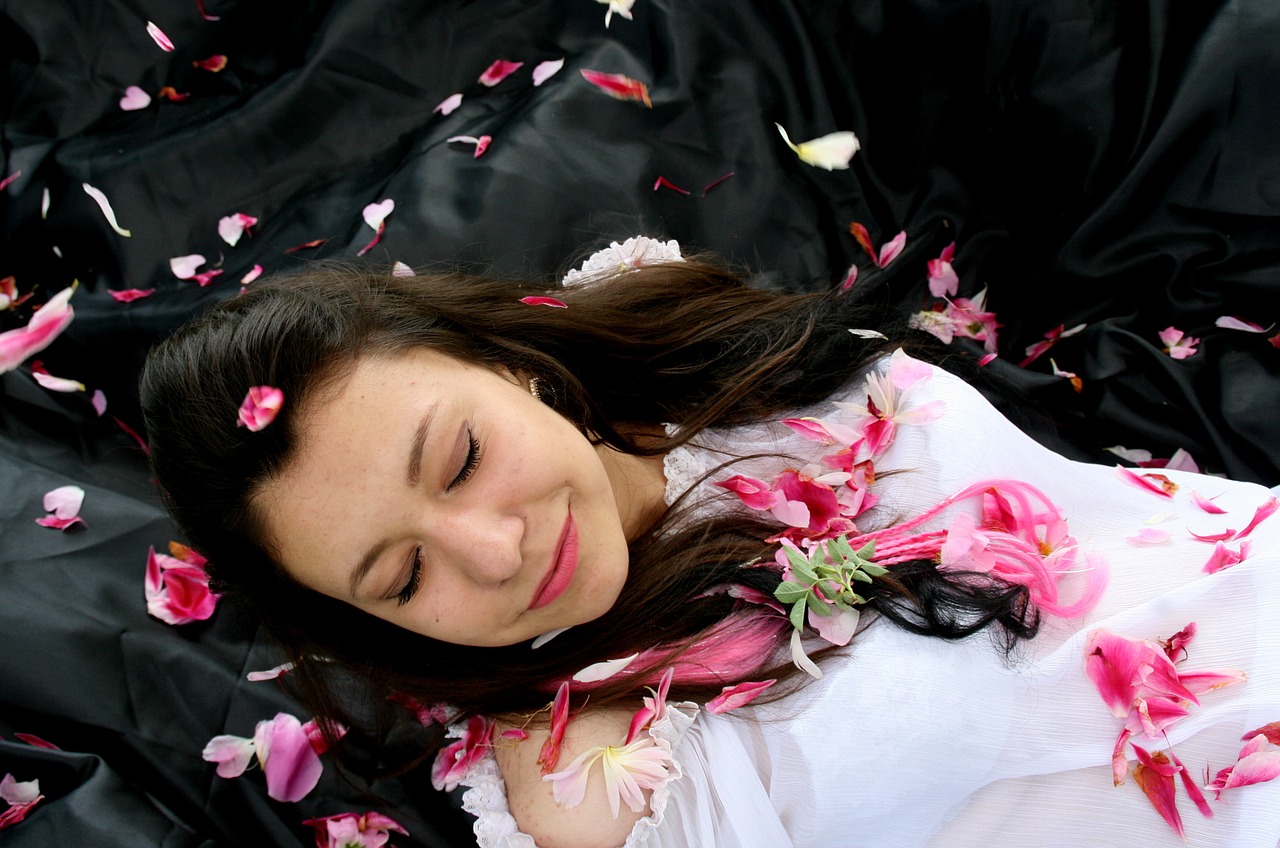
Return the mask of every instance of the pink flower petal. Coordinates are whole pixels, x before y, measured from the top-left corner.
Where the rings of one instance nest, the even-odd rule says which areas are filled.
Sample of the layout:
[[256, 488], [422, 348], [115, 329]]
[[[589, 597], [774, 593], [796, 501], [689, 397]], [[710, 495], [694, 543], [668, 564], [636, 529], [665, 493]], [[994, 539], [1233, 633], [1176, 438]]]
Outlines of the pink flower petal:
[[102, 191], [87, 183], [82, 183], [82, 188], [98, 205], [108, 223], [116, 233], [124, 237], [131, 237], [131, 232], [121, 227], [118, 223], [113, 209], [108, 199]]
[[259, 682], [278, 678], [293, 670], [295, 666], [293, 662], [287, 662], [267, 670], [257, 671], [253, 671], [246, 674], [246, 679], [251, 682]]
[[198, 268], [206, 262], [206, 258], [198, 253], [170, 258], [170, 264], [171, 270], [175, 277], [182, 280], [191, 279], [196, 275]]
[[1232, 329], [1255, 333], [1264, 333], [1268, 331], [1268, 328], [1264, 328], [1257, 324], [1232, 316], [1222, 316], [1215, 320], [1215, 325], [1221, 328]]
[[1221, 800], [1221, 793], [1227, 790], [1269, 781], [1280, 776], [1280, 750], [1269, 750], [1250, 754], [1241, 758], [1232, 766], [1219, 772], [1215, 780], [1205, 787], [1215, 793], [1215, 798]]
[[403, 262], [397, 260], [394, 263], [391, 272], [393, 276], [401, 277], [414, 276], [414, 272], [413, 268]]
[[689, 196], [691, 192], [674, 184], [664, 176], [659, 176], [653, 184], [653, 190], [656, 191], [661, 187], [665, 187], [678, 193]]
[[565, 62], [564, 58], [553, 60], [547, 60], [540, 63], [533, 69], [532, 74], [533, 84], [535, 87], [539, 86], [562, 69]]
[[1122, 466], [1116, 465], [1116, 471], [1120, 479], [1138, 488], [1165, 498], [1172, 498], [1177, 488], [1176, 484], [1172, 484], [1165, 475], [1153, 474], [1138, 474]]
[[603, 681], [614, 676], [627, 668], [640, 654], [636, 653], [629, 656], [617, 659], [598, 662], [590, 665], [574, 674], [572, 678], [575, 682], [586, 683]]
[[644, 83], [621, 74], [614, 74], [581, 68], [580, 72], [584, 79], [602, 91], [615, 99], [636, 101], [644, 104], [647, 108], [653, 108], [647, 87]]
[[1179, 447], [1164, 466], [1168, 470], [1180, 470], [1195, 473], [1200, 473], [1200, 468], [1188, 452]]
[[194, 274], [191, 279], [198, 283], [202, 287], [206, 287], [212, 283], [215, 278], [223, 274], [223, 270], [219, 269], [212, 269], [207, 271]]
[[279, 801], [298, 802], [315, 788], [323, 771], [323, 767], [307, 735], [298, 719], [286, 713], [280, 713], [273, 719], [270, 734], [269, 753], [263, 766], [269, 797]]
[[0, 191], [2, 191], [15, 181], [21, 176], [22, 172], [20, 169], [12, 174], [0, 180]]
[[483, 85], [490, 87], [495, 86], [523, 66], [523, 62], [515, 62], [502, 59], [498, 59], [493, 62], [480, 76], [478, 81]]
[[859, 272], [856, 263], [850, 266], [840, 287], [841, 292], [847, 291], [853, 287], [857, 280]]
[[556, 308], [567, 308], [567, 304], [562, 301], [555, 298], [543, 296], [528, 296], [520, 299], [521, 303], [534, 306], [546, 306]]
[[146, 25], [146, 30], [148, 34], [163, 51], [168, 52], [172, 52], [175, 48], [173, 43], [155, 23], [148, 21]]
[[26, 743], [35, 747], [56, 751], [61, 750], [58, 746], [30, 733], [15, 732], [14, 736]]
[[1162, 544], [1168, 542], [1172, 535], [1168, 531], [1152, 528], [1143, 528], [1133, 535], [1126, 538], [1126, 541], [1136, 544], [1145, 544], [1149, 545]]
[[240, 776], [247, 768], [255, 752], [254, 740], [230, 735], [218, 735], [209, 740], [202, 752], [202, 759], [208, 762], [217, 763], [216, 773], [222, 778], [234, 778]]
[[193, 66], [211, 72], [216, 73], [226, 69], [228, 62], [228, 57], [222, 54], [214, 54], [202, 60], [192, 61]]
[[120, 99], [119, 104], [120, 109], [127, 111], [134, 111], [144, 109], [150, 105], [152, 98], [146, 91], [135, 85], [131, 85], [126, 88], [124, 96]]
[[85, 525], [83, 519], [77, 516], [66, 518], [61, 518], [52, 515], [35, 519], [35, 523], [48, 528], [64, 531], [73, 526], [80, 525]]
[[241, 285], [248, 285], [260, 277], [264, 271], [262, 264], [256, 264], [240, 279]]
[[66, 393], [86, 391], [86, 387], [83, 383], [71, 379], [58, 377], [51, 375], [37, 362], [32, 365], [32, 374], [37, 383], [51, 391]]
[[1258, 507], [1250, 523], [1233, 538], [1242, 538], [1250, 534], [1260, 523], [1268, 518], [1276, 512], [1280, 507], [1280, 499], [1272, 496], [1259, 507]]
[[128, 289], [126, 290], [108, 290], [110, 295], [118, 302], [125, 303], [129, 303], [149, 296], [155, 293], [156, 289]]
[[1231, 539], [1237, 532], [1233, 529], [1229, 528], [1221, 532], [1212, 534], [1199, 534], [1188, 529], [1189, 534], [1200, 541], [1209, 542], [1221, 542]]
[[478, 137], [465, 135], [451, 136], [445, 141], [448, 143], [465, 143], [475, 145], [475, 149], [473, 154], [473, 158], [479, 158], [488, 148], [492, 141], [492, 137], [488, 135], [483, 135]]
[[706, 710], [713, 714], [721, 714], [745, 705], [752, 701], [775, 683], [776, 678], [758, 682], [746, 682], [724, 687], [721, 693], [706, 704]]
[[779, 503], [781, 496], [772, 490], [768, 483], [740, 475], [736, 475], [723, 481], [718, 481], [712, 484], [726, 489], [737, 495], [748, 508], [759, 510], [770, 509]]
[[0, 373], [15, 369], [25, 360], [49, 346], [66, 328], [74, 317], [74, 311], [69, 302], [74, 289], [68, 287], [52, 297], [35, 313], [26, 326], [0, 333]]
[[395, 203], [393, 199], [388, 198], [379, 202], [367, 204], [362, 211], [362, 217], [366, 224], [376, 231], [380, 229], [388, 216], [394, 211]]
[[1135, 781], [1146, 795], [1154, 808], [1165, 820], [1179, 837], [1185, 839], [1185, 830], [1176, 806], [1174, 774], [1179, 770], [1170, 764], [1166, 755], [1162, 751], [1151, 755], [1137, 745], [1132, 745], [1138, 756], [1139, 763], [1134, 770]]
[[102, 416], [105, 412], [107, 408], [107, 400], [105, 394], [99, 389], [95, 389], [91, 397], [91, 404], [98, 416]]
[[998, 358], [998, 353], [987, 353], [978, 360], [979, 367], [984, 367], [988, 365], [993, 361]]
[[217, 230], [219, 235], [225, 242], [234, 247], [246, 230], [258, 223], [258, 218], [241, 213], [234, 213], [219, 219]]
[[1125, 746], [1132, 733], [1128, 728], [1124, 728], [1118, 736], [1113, 750], [1112, 759], [1113, 786], [1119, 786], [1124, 783], [1128, 770], [1128, 762], [1124, 752]]
[[449, 115], [459, 107], [463, 100], [463, 94], [459, 93], [454, 93], [442, 101], [433, 108], [433, 113], [438, 113], [445, 116]]
[[196, 5], [201, 16], [204, 20], [212, 22], [221, 20], [220, 16], [209, 15], [206, 10], [204, 5], [203, 0], [196, 0]]
[[737, 172], [730, 171], [705, 186], [702, 191], [702, 196], [706, 197], [709, 192], [716, 187], [727, 180], [735, 176]]
[[1202, 569], [1206, 573], [1213, 574], [1231, 567], [1245, 560], [1249, 553], [1249, 542], [1245, 541], [1241, 544], [1240, 549], [1234, 551], [1226, 547], [1222, 541], [1218, 541], [1215, 546], [1215, 550]]
[[249, 389], [239, 410], [237, 426], [243, 426], [254, 432], [262, 430], [274, 420], [284, 403], [284, 395], [280, 389], [269, 386], [256, 386]]
[[562, 682], [553, 701], [550, 718], [550, 734], [541, 748], [537, 762], [541, 767], [541, 772], [544, 776], [554, 771], [559, 759], [563, 738], [569, 722], [570, 692], [568, 682]]
[[53, 489], [45, 494], [43, 498], [43, 506], [46, 511], [53, 513], [59, 518], [70, 518], [78, 515], [83, 503], [85, 492], [80, 486], [68, 485]]
[[894, 260], [901, 252], [905, 245], [907, 235], [905, 231], [901, 231], [888, 242], [881, 246], [881, 250], [876, 263], [880, 268], [884, 268]]
[[1214, 514], [1227, 514], [1226, 510], [1213, 503], [1212, 500], [1195, 491], [1190, 492], [1190, 500], [1204, 512]]
[[182, 102], [193, 96], [189, 93], [178, 92], [173, 86], [164, 86], [157, 92], [157, 96], [166, 98], [171, 102], [177, 103]]

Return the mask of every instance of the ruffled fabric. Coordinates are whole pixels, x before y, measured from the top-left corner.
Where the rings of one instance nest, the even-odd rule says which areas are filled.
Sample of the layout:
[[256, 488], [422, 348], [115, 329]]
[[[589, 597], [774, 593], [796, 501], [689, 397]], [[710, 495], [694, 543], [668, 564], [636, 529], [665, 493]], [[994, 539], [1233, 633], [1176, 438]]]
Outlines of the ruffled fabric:
[[580, 269], [569, 271], [561, 281], [565, 288], [582, 287], [610, 279], [616, 275], [641, 266], [667, 262], [683, 262], [678, 242], [674, 240], [664, 242], [644, 236], [629, 238], [620, 244], [614, 240], [608, 247], [598, 251], [584, 261]]

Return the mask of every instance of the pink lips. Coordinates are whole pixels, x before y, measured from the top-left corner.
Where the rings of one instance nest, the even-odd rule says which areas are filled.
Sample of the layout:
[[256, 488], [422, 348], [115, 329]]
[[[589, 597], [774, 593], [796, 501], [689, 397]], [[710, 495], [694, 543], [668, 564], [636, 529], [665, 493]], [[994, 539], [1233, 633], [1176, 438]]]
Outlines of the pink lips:
[[551, 603], [564, 593], [575, 575], [578, 564], [578, 551], [579, 543], [576, 525], [571, 510], [567, 516], [558, 543], [555, 560], [550, 570], [539, 586], [529, 609], [538, 609]]

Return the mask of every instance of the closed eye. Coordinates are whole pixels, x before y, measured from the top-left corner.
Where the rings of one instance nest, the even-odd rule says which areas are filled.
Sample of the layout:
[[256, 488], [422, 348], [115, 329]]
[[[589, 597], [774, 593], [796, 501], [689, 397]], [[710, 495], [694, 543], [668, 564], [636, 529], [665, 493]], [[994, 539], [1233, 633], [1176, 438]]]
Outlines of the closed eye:
[[452, 491], [467, 481], [473, 474], [481, 458], [481, 445], [474, 435], [469, 429], [468, 434], [468, 451], [462, 466], [457, 474], [447, 487], [447, 491]]

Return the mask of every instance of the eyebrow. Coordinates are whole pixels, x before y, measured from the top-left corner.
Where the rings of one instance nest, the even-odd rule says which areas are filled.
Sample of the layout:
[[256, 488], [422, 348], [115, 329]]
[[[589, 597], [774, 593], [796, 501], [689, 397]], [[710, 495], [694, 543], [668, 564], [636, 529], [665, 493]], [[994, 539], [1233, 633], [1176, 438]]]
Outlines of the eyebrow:
[[[434, 404], [424, 415], [412, 436], [407, 461], [406, 477], [411, 487], [419, 483], [421, 463], [427, 437], [436, 408]], [[372, 569], [381, 555], [387, 548], [389, 543], [384, 540], [375, 544], [361, 559], [351, 573], [349, 587], [351, 598], [356, 599], [358, 588]]]

